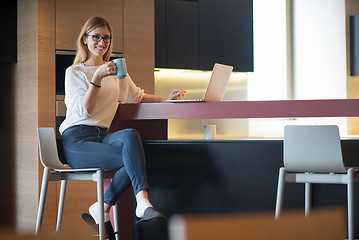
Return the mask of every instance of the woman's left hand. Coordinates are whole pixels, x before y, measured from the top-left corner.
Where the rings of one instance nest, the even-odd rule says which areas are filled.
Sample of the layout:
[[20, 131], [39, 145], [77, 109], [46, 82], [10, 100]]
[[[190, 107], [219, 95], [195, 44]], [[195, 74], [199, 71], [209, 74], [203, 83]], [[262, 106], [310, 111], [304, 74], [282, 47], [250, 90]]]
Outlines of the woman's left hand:
[[174, 89], [170, 94], [168, 98], [168, 100], [175, 100], [182, 99], [184, 96], [186, 92], [185, 90], [178, 89]]

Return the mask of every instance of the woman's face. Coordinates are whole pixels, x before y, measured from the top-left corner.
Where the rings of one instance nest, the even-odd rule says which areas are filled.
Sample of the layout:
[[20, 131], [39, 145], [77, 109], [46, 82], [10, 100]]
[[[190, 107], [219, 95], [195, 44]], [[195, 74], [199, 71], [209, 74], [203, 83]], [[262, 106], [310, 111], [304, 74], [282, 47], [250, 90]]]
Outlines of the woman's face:
[[87, 46], [89, 50], [90, 58], [92, 57], [101, 58], [105, 54], [108, 49], [111, 42], [111, 38], [109, 29], [106, 27], [98, 27], [90, 32], [87, 36], [84, 36], [84, 42]]

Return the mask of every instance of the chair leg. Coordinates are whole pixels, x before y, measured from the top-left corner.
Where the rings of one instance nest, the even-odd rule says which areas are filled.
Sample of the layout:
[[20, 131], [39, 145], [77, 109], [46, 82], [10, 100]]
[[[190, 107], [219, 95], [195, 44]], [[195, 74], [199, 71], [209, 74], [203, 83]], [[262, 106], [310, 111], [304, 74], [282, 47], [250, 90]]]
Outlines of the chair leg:
[[45, 167], [43, 172], [43, 176], [41, 190], [39, 202], [37, 217], [35, 232], [36, 236], [39, 232], [42, 224], [44, 211], [46, 200], [48, 185], [48, 183], [50, 171], [47, 167]]
[[348, 177], [347, 187], [348, 203], [348, 240], [354, 240], [355, 238], [355, 230], [354, 232], [355, 224], [355, 219], [354, 221], [355, 213], [355, 206], [354, 202], [355, 198], [354, 190], [355, 192], [354, 171], [353, 169], [348, 169], [347, 173]]
[[310, 183], [305, 183], [305, 216], [308, 217], [310, 213], [311, 207], [312, 191], [312, 184]]
[[118, 206], [117, 201], [116, 203], [113, 207], [113, 214], [114, 220], [114, 224], [115, 230], [114, 228], [116, 240], [120, 240], [119, 230], [119, 226], [118, 211]]
[[99, 234], [100, 240], [105, 240], [105, 235], [104, 216], [104, 196], [103, 177], [103, 171], [102, 169], [97, 171], [97, 192], [98, 198], [99, 216]]
[[276, 205], [275, 214], [275, 219], [279, 219], [278, 218], [281, 212], [283, 206], [283, 202], [285, 183], [285, 179], [286, 171], [284, 167], [281, 167], [279, 170], [278, 184], [277, 191]]
[[62, 180], [61, 183], [60, 195], [59, 200], [59, 207], [58, 211], [57, 220], [56, 231], [59, 231], [61, 227], [63, 214], [64, 206], [65, 197], [66, 193], [67, 184], [67, 180]]

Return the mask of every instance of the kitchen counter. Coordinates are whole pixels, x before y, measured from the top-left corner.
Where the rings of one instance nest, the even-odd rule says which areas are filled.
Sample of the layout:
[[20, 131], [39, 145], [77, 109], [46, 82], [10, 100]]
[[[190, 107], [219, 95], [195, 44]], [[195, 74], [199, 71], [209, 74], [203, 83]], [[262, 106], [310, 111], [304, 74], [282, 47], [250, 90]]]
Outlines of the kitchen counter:
[[[120, 104], [109, 131], [111, 132], [130, 127], [135, 128], [139, 131], [144, 142], [144, 146], [147, 162], [147, 173], [151, 189], [149, 193], [151, 200], [156, 207], [170, 217], [176, 214], [196, 214], [261, 211], [272, 211], [274, 216], [276, 187], [279, 169], [282, 165], [283, 140], [240, 140], [192, 141], [188, 140], [178, 141], [167, 141], [167, 129], [168, 119], [246, 118], [284, 118], [327, 117], [359, 117], [359, 99], [333, 99], [331, 100], [298, 100], [276, 101], [238, 101], [216, 102]], [[121, 225], [125, 227], [122, 231], [133, 232], [135, 239], [167, 239], [167, 223], [134, 224], [128, 227], [128, 216], [132, 214], [132, 208], [127, 207], [132, 205], [133, 199], [132, 191], [127, 191], [120, 199], [123, 213], [120, 217]], [[313, 187], [313, 206], [345, 205], [346, 201], [345, 186], [339, 185], [331, 186], [323, 185]], [[288, 184], [286, 193], [285, 208], [302, 208], [304, 204], [304, 187], [300, 184]], [[356, 164], [359, 146], [359, 140], [343, 140], [343, 154], [348, 164]], [[357, 215], [356, 232], [359, 228]]]
[[156, 140], [167, 139], [167, 129], [168, 119], [198, 119], [231, 118], [294, 118], [317, 117], [359, 117], [359, 99], [331, 99], [327, 100], [293, 100], [271, 101], [235, 101], [213, 102], [172, 103], [152, 103], [130, 104], [120, 104], [111, 126], [110, 132], [129, 127], [134, 127], [139, 131], [143, 139], [148, 140]]

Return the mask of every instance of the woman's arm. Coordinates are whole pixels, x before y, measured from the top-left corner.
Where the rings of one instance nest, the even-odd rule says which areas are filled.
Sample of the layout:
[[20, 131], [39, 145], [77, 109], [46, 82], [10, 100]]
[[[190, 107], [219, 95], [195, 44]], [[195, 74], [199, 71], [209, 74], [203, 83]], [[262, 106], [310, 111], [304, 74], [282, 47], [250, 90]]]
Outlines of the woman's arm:
[[150, 94], [144, 94], [144, 95], [141, 102], [146, 103], [155, 103], [166, 102], [167, 98], [163, 97]]
[[97, 69], [93, 75], [91, 82], [94, 84], [90, 84], [89, 88], [87, 92], [84, 96], [83, 99], [83, 103], [89, 115], [92, 115], [94, 109], [96, 105], [98, 94], [100, 90], [101, 87], [97, 87], [97, 86], [101, 86], [102, 78], [103, 78], [109, 75], [115, 75], [116, 73], [115, 69], [116, 67], [115, 63], [111, 62], [106, 62]]
[[169, 98], [161, 97], [163, 96], [158, 96], [150, 94], [144, 94], [144, 95], [141, 102], [146, 103], [167, 102], [166, 101], [166, 100], [179, 99], [181, 99], [184, 95], [187, 92], [185, 91], [180, 89], [176, 89], [172, 91], [168, 97]]
[[97, 101], [98, 94], [100, 90], [100, 87], [96, 87], [95, 85], [100, 86], [101, 86], [102, 77], [101, 79], [97, 76], [94, 74], [92, 79], [91, 82], [96, 85], [90, 84], [88, 91], [86, 93], [83, 98], [83, 103], [89, 115], [92, 115], [94, 109]]

